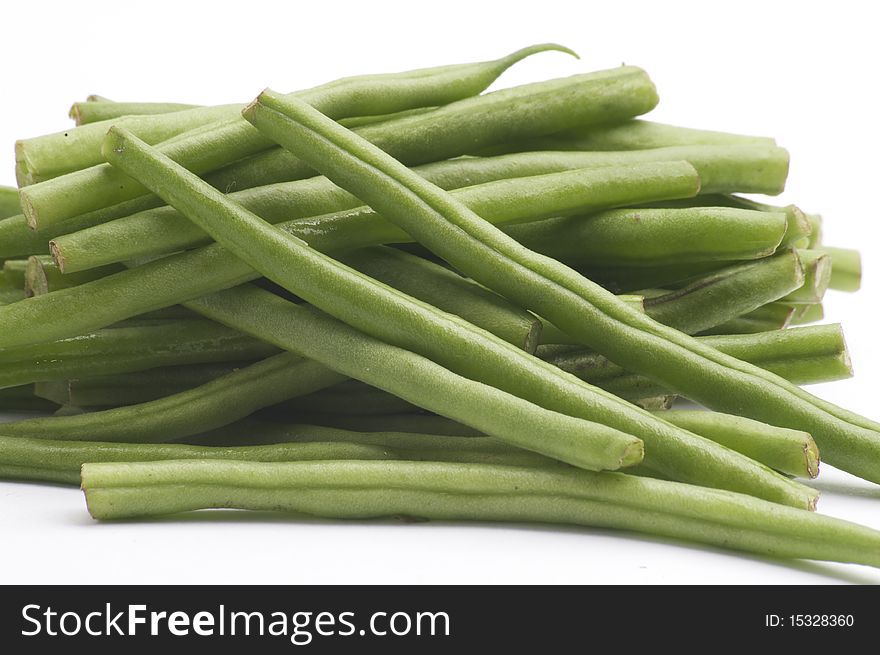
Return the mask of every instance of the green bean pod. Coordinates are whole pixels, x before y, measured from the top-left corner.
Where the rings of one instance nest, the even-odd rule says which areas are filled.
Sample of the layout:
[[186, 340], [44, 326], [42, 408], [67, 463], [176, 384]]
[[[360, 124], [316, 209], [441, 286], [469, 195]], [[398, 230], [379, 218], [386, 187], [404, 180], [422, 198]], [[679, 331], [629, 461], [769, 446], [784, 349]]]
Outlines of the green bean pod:
[[662, 382], [671, 390], [711, 408], [810, 433], [821, 447], [826, 462], [866, 479], [880, 482], [880, 425], [813, 396], [776, 375], [725, 354], [637, 312], [565, 265], [527, 250], [436, 187], [415, 174], [388, 155], [297, 99], [281, 98], [265, 91], [245, 112], [245, 116], [273, 138], [305, 158], [328, 177], [354, 193], [470, 277], [548, 319], [562, 329], [627, 368]]
[[832, 275], [832, 257], [821, 251], [799, 249], [795, 251], [801, 262], [805, 277], [804, 282], [799, 288], [794, 290], [781, 299], [784, 302], [792, 304], [806, 304], [810, 305], [821, 303], [826, 291], [829, 287]]
[[106, 100], [77, 102], [72, 105], [69, 112], [69, 117], [74, 120], [77, 126], [113, 119], [117, 119], [126, 116], [164, 114], [198, 108], [197, 105], [178, 103], [144, 102], [117, 102]]
[[688, 209], [618, 209], [582, 216], [565, 217], [511, 226], [504, 231], [530, 249], [573, 266], [629, 266], [646, 267], [694, 262], [750, 260], [773, 255], [787, 230], [784, 214], [722, 208], [692, 208]]
[[779, 557], [826, 559], [880, 566], [880, 533], [856, 524], [762, 501], [745, 495], [620, 474], [558, 470], [548, 471], [489, 465], [412, 462], [338, 462], [266, 463], [199, 461], [173, 461], [167, 462], [86, 464], [81, 475], [89, 512], [97, 519], [139, 518], [212, 507], [283, 511], [333, 518], [369, 518], [404, 516], [442, 520], [491, 520], [573, 524], [632, 530]]
[[791, 322], [792, 325], [804, 325], [820, 321], [824, 319], [824, 312], [822, 303], [812, 304], [793, 306], [788, 306], [793, 312]]
[[[85, 463], [162, 461], [167, 460], [227, 460], [261, 462], [323, 461], [330, 460], [396, 460], [454, 462], [550, 467], [559, 466], [558, 462], [511, 446], [490, 437], [479, 438], [398, 433], [362, 433], [317, 426], [291, 426], [286, 433], [297, 427], [297, 440], [264, 445], [208, 446], [177, 444], [113, 443], [90, 441], [67, 441], [0, 436], [0, 479], [33, 480], [80, 485], [80, 469]], [[255, 440], [246, 437], [243, 442], [253, 444]]]
[[802, 288], [805, 283], [805, 275], [801, 257], [793, 250], [787, 250], [773, 256], [728, 267], [704, 277], [699, 278], [677, 290], [669, 291], [658, 291], [656, 295], [643, 291], [645, 313], [655, 320], [688, 334], [702, 333], [764, 306]]

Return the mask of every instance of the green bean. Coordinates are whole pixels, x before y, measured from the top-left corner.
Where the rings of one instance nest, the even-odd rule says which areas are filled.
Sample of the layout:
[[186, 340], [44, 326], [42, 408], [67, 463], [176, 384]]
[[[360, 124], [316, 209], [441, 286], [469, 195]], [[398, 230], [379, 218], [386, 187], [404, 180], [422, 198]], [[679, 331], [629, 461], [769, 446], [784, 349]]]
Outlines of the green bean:
[[787, 303], [802, 304], [812, 304], [821, 303], [826, 290], [829, 286], [832, 274], [832, 264], [831, 257], [821, 251], [798, 249], [796, 253], [800, 259], [805, 278], [801, 287], [786, 295], [781, 300]]
[[648, 267], [618, 266], [604, 267], [580, 266], [576, 269], [580, 274], [616, 294], [631, 294], [647, 288], [675, 288], [716, 272], [724, 268], [725, 262], [688, 262]]
[[72, 105], [68, 115], [79, 126], [91, 123], [135, 115], [143, 115], [164, 114], [197, 108], [197, 105], [177, 103], [141, 102], [118, 102], [104, 100], [77, 102]]
[[0, 219], [4, 219], [11, 216], [21, 213], [18, 188], [12, 187], [8, 187], [0, 185]]
[[60, 404], [66, 404], [84, 408], [99, 406], [108, 407], [143, 403], [195, 387], [232, 372], [252, 362], [226, 362], [162, 367], [129, 373], [37, 382], [34, 386], [34, 394]]
[[11, 288], [24, 291], [25, 285], [25, 278], [27, 266], [27, 259], [17, 260], [10, 259], [2, 262], [2, 271], [4, 275], [5, 285]]
[[242, 439], [251, 445], [229, 446], [205, 446], [177, 444], [112, 443], [89, 441], [66, 441], [0, 436], [0, 478], [46, 481], [79, 485], [81, 466], [87, 462], [137, 462], [171, 460], [229, 460], [259, 462], [321, 461], [330, 460], [390, 460], [456, 462], [521, 466], [538, 466], [551, 470], [559, 463], [536, 454], [521, 450], [489, 437], [474, 438], [398, 433], [361, 433], [316, 426], [288, 426], [286, 433], [296, 432], [296, 441], [254, 446], [252, 438]]
[[530, 249], [559, 260], [571, 266], [632, 266], [645, 267], [693, 262], [746, 260], [764, 257], [773, 254], [783, 238], [786, 227], [784, 214], [721, 208], [693, 208], [689, 209], [617, 209], [584, 216], [567, 217], [511, 226], [504, 231]]
[[[166, 157], [123, 130], [109, 130], [105, 150], [108, 160], [139, 179], [223, 244], [288, 290], [375, 336], [433, 358], [461, 373], [560, 411], [586, 412], [608, 422], [607, 412], [594, 412], [585, 407], [569, 408], [571, 404], [549, 392], [559, 375], [558, 371], [483, 330], [378, 283], [313, 250], [305, 242], [263, 222]], [[748, 485], [783, 501], [804, 504], [806, 490], [789, 487], [750, 460], [725, 451], [715, 453], [695, 476], [709, 478], [714, 484]], [[580, 388], [592, 406], [605, 401], [629, 409], [631, 405], [563, 376], [566, 381]], [[696, 438], [694, 452], [687, 460], [690, 467], [710, 443], [683, 432], [678, 443]], [[723, 475], [706, 475], [712, 464], [717, 465], [727, 456]], [[641, 416], [631, 424], [641, 435], [645, 430]], [[684, 448], [676, 448], [675, 458], [680, 457]], [[547, 455], [554, 444], [546, 440]], [[201, 312], [201, 307], [189, 302], [189, 306]], [[657, 459], [661, 461], [668, 456], [665, 452]], [[679, 462], [673, 467], [680, 474]]]
[[828, 255], [831, 259], [831, 274], [829, 288], [843, 291], [854, 292], [859, 290], [861, 283], [861, 257], [858, 250], [823, 246], [816, 251]]
[[819, 451], [809, 433], [772, 426], [742, 417], [713, 412], [689, 410], [671, 410], [663, 414], [663, 419], [679, 426], [710, 438], [786, 474], [802, 477], [815, 478], [819, 472]]
[[[699, 337], [700, 341], [722, 352], [770, 371], [796, 384], [808, 384], [845, 379], [852, 376], [852, 367], [840, 324], [828, 324], [765, 333], [709, 336]], [[538, 347], [538, 355], [550, 363], [587, 381], [629, 398], [656, 395], [669, 392], [663, 385], [627, 371], [597, 353], [577, 347], [547, 345]]]
[[375, 247], [351, 251], [339, 257], [340, 261], [357, 270], [396, 289], [430, 304], [444, 311], [454, 314], [528, 352], [535, 352], [542, 327], [542, 322], [531, 314], [481, 286], [439, 265], [395, 249], [384, 247]]
[[[198, 250], [181, 253], [79, 286], [32, 298], [26, 306], [0, 309], [0, 347], [5, 348], [25, 344], [49, 341], [89, 332], [126, 319], [257, 278], [260, 274], [218, 245], [214, 244]], [[569, 171], [523, 179], [503, 180], [455, 191], [492, 220], [515, 222], [538, 216], [583, 211], [590, 206], [619, 204], [632, 195], [630, 189], [637, 185], [645, 195], [658, 195], [694, 193], [699, 182], [694, 170], [685, 162], [659, 162], [623, 167]], [[279, 227], [307, 240], [313, 248], [323, 251], [337, 251], [412, 239], [406, 233], [372, 212], [364, 209], [282, 223]], [[66, 317], [64, 323], [51, 319], [59, 314]]]
[[822, 224], [822, 216], [817, 214], [806, 214], [806, 217], [809, 222], [811, 227], [810, 232], [806, 237], [806, 242], [803, 247], [810, 249], [817, 249], [821, 246], [823, 233]]
[[0, 389], [0, 409], [4, 410], [19, 411], [49, 411], [56, 408], [56, 404], [45, 399], [35, 395], [33, 385], [22, 385], [22, 386]]
[[[704, 334], [749, 334], [786, 329], [790, 324], [796, 324], [794, 319], [796, 311], [795, 306], [779, 302], [773, 302], [733, 319], [704, 332]], [[804, 308], [813, 307], [813, 305], [799, 305]]]
[[688, 208], [698, 206], [709, 206], [726, 207], [757, 211], [776, 213], [782, 212], [786, 215], [787, 229], [781, 245], [803, 247], [800, 243], [806, 239], [812, 239], [811, 233], [814, 227], [809, 216], [793, 204], [783, 207], [759, 202], [738, 196], [723, 193], [719, 194], [703, 194], [694, 199], [685, 199], [665, 201], [660, 203], [647, 203], [651, 207], [660, 206], [670, 208]]
[[821, 448], [826, 462], [867, 479], [880, 482], [880, 425], [820, 399], [768, 371], [729, 356], [637, 312], [559, 262], [528, 251], [442, 191], [396, 162], [393, 158], [297, 99], [281, 98], [265, 91], [245, 112], [245, 116], [278, 141], [297, 152], [332, 180], [353, 192], [468, 276], [540, 315], [628, 369], [661, 381], [672, 391], [715, 409], [810, 433]]
[[[182, 132], [177, 128], [188, 117], [196, 121], [185, 129], [197, 128], [191, 134], [164, 145], [168, 154], [192, 170], [203, 173], [265, 149], [273, 145], [239, 117], [241, 106], [229, 105], [218, 108], [197, 108], [170, 114], [133, 117], [95, 123], [69, 131], [64, 137], [53, 135], [16, 143], [17, 160], [24, 162], [31, 184], [21, 194], [22, 209], [31, 227], [42, 229], [70, 218], [145, 194], [146, 189], [102, 163], [100, 148], [103, 133], [113, 124], [126, 125], [154, 144]], [[302, 97], [337, 118], [374, 113], [380, 114], [420, 106], [441, 105], [480, 93], [508, 68], [529, 55], [549, 50], [571, 51], [553, 44], [545, 44], [522, 49], [499, 60], [392, 74], [347, 78], [294, 94]], [[56, 171], [41, 183], [36, 176], [43, 166], [41, 157], [57, 161], [60, 152], [76, 145], [75, 168], [61, 171], [68, 174], [59, 178]]]
[[333, 518], [367, 518], [409, 516], [439, 520], [490, 520], [559, 523], [625, 529], [774, 556], [834, 560], [880, 566], [880, 532], [836, 519], [762, 501], [745, 495], [705, 489], [684, 484], [613, 473], [594, 474], [573, 470], [539, 470], [491, 465], [408, 462], [325, 462], [275, 463], [168, 461], [164, 462], [85, 464], [81, 475], [90, 514], [100, 520], [143, 517], [213, 507], [284, 511]]
[[244, 417], [259, 409], [342, 381], [344, 377], [318, 364], [287, 353], [281, 353], [187, 391], [145, 403], [72, 416], [36, 418], [2, 424], [2, 435], [40, 438], [106, 441], [156, 442], [171, 440], [227, 424]]
[[395, 119], [423, 114], [437, 109], [437, 107], [418, 107], [387, 114], [381, 114], [365, 116], [358, 116], [340, 119], [339, 123], [351, 129]]
[[646, 149], [674, 146], [705, 145], [757, 145], [772, 146], [776, 143], [774, 139], [767, 137], [759, 137], [681, 127], [649, 121], [636, 119], [612, 126], [577, 128], [568, 130], [539, 139], [517, 143], [514, 147], [526, 149], [609, 151]]
[[[605, 191], [600, 181], [607, 171], [597, 170], [586, 175], [596, 175], [596, 185], [590, 193], [595, 200], [591, 209], [635, 202], [650, 195], [659, 198], [691, 193], [672, 180], [651, 186], [647, 179], [637, 182], [639, 171], [650, 171], [650, 161], [668, 162], [681, 152], [652, 152], [646, 158], [640, 153], [594, 157], [592, 153], [528, 153], [490, 158], [464, 158], [423, 165], [415, 168], [421, 175], [442, 187], [452, 190], [513, 178], [523, 178], [585, 168], [620, 170], [631, 166], [633, 180], [608, 181], [609, 187]], [[209, 238], [200, 228], [185, 220], [172, 208], [167, 206], [136, 213], [57, 237], [51, 243], [52, 250], [63, 263], [65, 272], [82, 270], [96, 266], [168, 253], [209, 242]], [[325, 178], [319, 177], [251, 188], [229, 194], [231, 198], [269, 222], [275, 223], [358, 207], [362, 202]]]
[[88, 270], [63, 274], [50, 256], [30, 256], [27, 261], [24, 285], [25, 294], [29, 297], [41, 295], [61, 289], [79, 285], [124, 270], [123, 266], [115, 264], [94, 268]]
[[731, 266], [696, 280], [679, 289], [672, 291], [660, 291], [658, 296], [643, 292], [645, 313], [655, 320], [688, 334], [697, 334], [716, 327], [798, 290], [805, 284], [805, 275], [798, 252], [787, 249], [774, 256]]
[[38, 381], [114, 374], [144, 370], [162, 366], [202, 363], [246, 361], [266, 357], [277, 352], [275, 348], [251, 337], [204, 319], [185, 319], [145, 326], [120, 327], [101, 330], [87, 335], [0, 351], [0, 388]]

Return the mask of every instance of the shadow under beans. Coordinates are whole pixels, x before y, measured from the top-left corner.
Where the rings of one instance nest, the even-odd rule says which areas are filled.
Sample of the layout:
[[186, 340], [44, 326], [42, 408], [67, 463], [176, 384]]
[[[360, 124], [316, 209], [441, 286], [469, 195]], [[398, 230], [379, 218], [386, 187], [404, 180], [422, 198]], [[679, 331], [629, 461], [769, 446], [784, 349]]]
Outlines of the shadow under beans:
[[441, 529], [451, 527], [474, 526], [482, 529], [517, 530], [545, 533], [554, 533], [630, 540], [648, 544], [656, 544], [711, 554], [722, 557], [735, 557], [771, 567], [775, 567], [807, 574], [815, 578], [811, 583], [880, 584], [880, 572], [856, 565], [849, 565], [844, 569], [840, 563], [828, 563], [809, 560], [780, 559], [657, 536], [609, 529], [571, 526], [508, 523], [504, 522], [461, 522], [424, 520], [411, 517], [397, 517], [381, 519], [359, 519], [337, 520], [315, 517], [310, 515], [265, 511], [251, 511], [228, 509], [211, 509], [194, 511], [171, 515], [133, 520], [117, 520], [105, 522], [91, 522], [97, 526], [113, 526], [143, 524], [174, 524], [178, 523], [195, 524], [228, 523], [277, 525], [284, 524], [303, 524], [322, 525], [354, 529], [358, 526], [398, 526], [412, 524], [431, 529]]

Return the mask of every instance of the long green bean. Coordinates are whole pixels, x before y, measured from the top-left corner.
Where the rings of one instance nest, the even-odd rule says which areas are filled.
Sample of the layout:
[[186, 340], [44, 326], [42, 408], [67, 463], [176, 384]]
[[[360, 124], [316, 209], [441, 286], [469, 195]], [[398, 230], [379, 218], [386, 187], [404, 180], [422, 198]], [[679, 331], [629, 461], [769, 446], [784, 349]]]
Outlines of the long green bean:
[[77, 102], [72, 105], [69, 112], [70, 118], [74, 120], [77, 126], [112, 119], [117, 119], [125, 116], [163, 114], [182, 111], [196, 108], [197, 105], [178, 103], [140, 102], [118, 102], [106, 100], [94, 100], [83, 102]]
[[255, 440], [244, 434], [241, 441], [250, 445], [218, 446], [174, 444], [113, 443], [90, 441], [69, 441], [0, 436], [0, 478], [48, 481], [80, 485], [80, 469], [85, 463], [110, 462], [138, 462], [172, 460], [227, 460], [261, 462], [321, 461], [330, 460], [400, 460], [502, 464], [510, 466], [539, 466], [545, 469], [560, 465], [553, 460], [514, 447], [490, 437], [479, 438], [386, 432], [382, 433], [362, 433], [317, 426], [286, 426], [287, 441], [253, 446]]
[[[573, 53], [564, 47], [554, 44], [543, 44], [524, 48], [494, 61], [436, 67], [389, 74], [369, 75], [345, 78], [298, 93], [337, 118], [347, 115], [383, 114], [415, 106], [431, 106], [478, 94], [490, 85], [510, 66], [535, 53], [551, 50]], [[125, 125], [150, 142], [157, 143], [194, 128], [210, 128], [210, 124], [239, 117], [241, 105], [224, 105], [215, 107], [200, 107], [173, 113], [102, 121], [62, 132], [16, 142], [17, 171], [20, 187], [102, 163], [101, 144], [105, 132], [114, 123]], [[234, 148], [247, 144], [234, 144], [226, 161], [233, 161], [239, 151]]]
[[751, 136], [722, 132], [689, 128], [636, 119], [613, 126], [598, 128], [574, 128], [536, 140], [526, 141], [516, 144], [518, 148], [537, 149], [543, 143], [550, 149], [561, 150], [616, 151], [692, 145], [762, 145], [771, 146], [776, 144], [774, 138]]
[[[852, 369], [842, 329], [838, 323], [763, 333], [698, 337], [700, 341], [722, 352], [770, 371], [796, 384], [807, 384], [845, 379], [852, 376]], [[627, 371], [597, 353], [573, 346], [546, 345], [538, 348], [538, 355], [547, 361], [587, 381], [628, 397], [645, 397], [669, 392], [663, 385]]]
[[91, 516], [102, 520], [143, 517], [211, 507], [283, 510], [314, 516], [338, 518], [363, 518], [410, 516], [440, 520], [494, 520], [576, 524], [632, 530], [775, 556], [835, 560], [880, 566], [880, 532], [837, 519], [772, 504], [745, 495], [705, 489], [683, 484], [612, 473], [594, 474], [572, 470], [549, 471], [500, 466], [414, 462], [335, 462], [273, 463], [170, 461], [166, 462], [85, 464], [81, 478]]
[[[559, 372], [487, 332], [393, 290], [309, 248], [305, 242], [263, 222], [166, 157], [123, 130], [109, 130], [105, 150], [108, 160], [133, 175], [221, 242], [291, 292], [382, 339], [425, 354], [461, 373], [560, 411], [593, 413], [584, 407], [570, 408], [570, 404], [551, 393], [549, 383], [559, 376]], [[783, 488], [782, 481], [768, 475], [769, 471], [731, 452], [714, 452], [696, 476], [710, 478], [710, 484], [769, 486], [765, 492], [788, 502], [803, 503], [803, 489]], [[589, 396], [589, 405], [608, 401], [630, 409], [631, 405], [563, 376], [567, 382], [580, 387], [581, 395]], [[697, 439], [688, 467], [713, 444], [683, 432], [678, 441]], [[726, 456], [724, 474], [706, 476], [711, 464], [717, 465]], [[643, 435], [645, 413], [631, 425]], [[600, 421], [610, 421], [604, 413], [599, 413]], [[657, 459], [659, 463], [668, 456], [665, 451]], [[675, 463], [676, 475], [685, 470]], [[674, 457], [679, 458], [683, 449], [677, 448]], [[617, 422], [620, 413], [610, 418]]]
[[296, 151], [328, 177], [353, 192], [470, 277], [548, 319], [562, 329], [625, 367], [663, 382], [671, 390], [712, 408], [811, 433], [828, 463], [870, 480], [880, 482], [880, 425], [820, 399], [773, 374], [729, 356], [637, 312], [559, 262], [533, 254], [382, 151], [297, 99], [281, 98], [265, 91], [245, 112], [245, 116], [286, 147]]
[[805, 283], [805, 275], [801, 257], [793, 250], [787, 250], [773, 256], [731, 266], [691, 282], [680, 289], [652, 294], [643, 291], [645, 313], [655, 320], [688, 334], [697, 334], [726, 323], [802, 288]]
[[233, 422], [262, 408], [342, 381], [344, 377], [318, 364], [287, 353], [281, 353], [190, 390], [145, 403], [72, 416], [36, 418], [2, 424], [0, 431], [3, 435], [68, 440], [158, 442], [183, 437]]
[[505, 232], [530, 249], [559, 260], [571, 266], [632, 266], [645, 267], [693, 262], [749, 260], [772, 255], [781, 242], [787, 227], [784, 214], [722, 208], [694, 208], [690, 209], [618, 209], [582, 216], [564, 217], [508, 227]]
[[72, 338], [0, 351], [0, 388], [38, 381], [114, 374], [138, 371], [164, 366], [219, 362], [238, 362], [267, 357], [277, 352], [274, 347], [213, 322], [200, 319], [183, 319], [147, 325], [111, 328]]

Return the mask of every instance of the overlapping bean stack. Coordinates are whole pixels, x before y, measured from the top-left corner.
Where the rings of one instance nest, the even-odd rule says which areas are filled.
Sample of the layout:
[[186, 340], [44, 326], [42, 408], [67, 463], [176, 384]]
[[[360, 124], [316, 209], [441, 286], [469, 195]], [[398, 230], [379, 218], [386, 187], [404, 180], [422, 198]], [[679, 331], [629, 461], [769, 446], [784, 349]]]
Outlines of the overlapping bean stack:
[[[563, 523], [638, 531], [776, 556], [834, 560], [880, 566], [880, 532], [815, 513], [816, 491], [796, 478], [816, 477], [820, 460], [880, 483], [880, 425], [822, 400], [797, 386], [849, 377], [851, 371], [840, 325], [819, 325], [825, 289], [858, 289], [859, 253], [822, 243], [820, 216], [747, 198], [739, 194], [779, 194], [786, 181], [789, 154], [772, 140], [665, 125], [639, 119], [657, 104], [656, 90], [644, 70], [628, 66], [483, 93], [506, 69], [527, 56], [563, 47], [540, 44], [494, 61], [343, 79], [293, 94], [264, 91], [252, 104], [200, 107], [163, 103], [119, 103], [94, 96], [72, 107], [77, 127], [16, 143], [18, 189], [1, 192], [0, 402], [5, 409], [44, 411], [0, 426], [0, 473], [5, 478], [82, 484], [90, 513], [98, 519], [131, 518], [210, 508], [266, 509], [337, 518], [408, 516], [432, 519]], [[710, 409], [670, 409], [679, 396]]]

